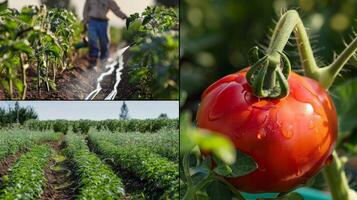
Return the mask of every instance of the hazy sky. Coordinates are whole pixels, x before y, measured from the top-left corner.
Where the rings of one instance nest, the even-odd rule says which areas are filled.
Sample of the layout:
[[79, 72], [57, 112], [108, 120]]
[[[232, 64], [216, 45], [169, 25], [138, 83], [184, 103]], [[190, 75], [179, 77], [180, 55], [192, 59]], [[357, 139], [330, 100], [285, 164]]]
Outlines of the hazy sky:
[[[145, 8], [150, 5], [152, 5], [156, 2], [153, 0], [115, 0], [118, 4], [122, 11], [128, 15], [132, 14], [136, 12], [140, 12], [144, 11]], [[39, 5], [40, 0], [9, 0], [9, 7], [19, 9], [26, 5]], [[77, 11], [77, 15], [82, 19], [82, 14], [85, 1], [86, 0], [71, 0], [71, 3], [76, 7]], [[110, 12], [108, 16], [110, 17], [110, 24], [116, 26], [123, 26], [125, 25], [125, 21], [117, 17], [111, 12]]]
[[[70, 120], [85, 119], [99, 120], [108, 119], [118, 119], [121, 107], [123, 102], [121, 101], [20, 101], [20, 106], [31, 106], [38, 112], [40, 120], [55, 119], [66, 119]], [[162, 113], [166, 113], [171, 118], [178, 118], [179, 114], [179, 106], [178, 101], [126, 101], [129, 111], [130, 118], [140, 119], [157, 118]], [[13, 106], [15, 102], [14, 101], [10, 102], [2, 101], [0, 103], [0, 107], [8, 107], [9, 105]]]

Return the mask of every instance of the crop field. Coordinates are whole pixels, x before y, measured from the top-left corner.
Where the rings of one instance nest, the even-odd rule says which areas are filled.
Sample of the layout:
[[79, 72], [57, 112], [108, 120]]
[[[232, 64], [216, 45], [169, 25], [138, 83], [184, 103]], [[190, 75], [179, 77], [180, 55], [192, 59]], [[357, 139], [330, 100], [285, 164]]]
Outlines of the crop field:
[[178, 199], [179, 191], [179, 141], [178, 120], [159, 120], [129, 120], [91, 121], [87, 120], [75, 121], [58, 120], [54, 121], [43, 121], [31, 120], [21, 126], [3, 128], [0, 133], [0, 199], [117, 199]]
[[38, 6], [26, 6], [20, 9], [7, 8], [6, 1], [0, 5], [0, 99], [79, 99], [96, 100], [133, 99], [178, 99], [178, 56], [179, 52], [178, 47], [178, 9], [159, 6], [147, 7], [143, 13], [131, 13], [126, 22], [126, 27], [118, 28], [117, 32], [112, 32], [111, 37], [121, 37], [117, 44], [111, 43], [111, 59], [106, 62], [100, 62], [97, 68], [91, 68], [85, 58], [89, 48], [85, 39], [86, 35], [85, 27], [74, 13], [66, 9], [48, 8], [44, 5]]

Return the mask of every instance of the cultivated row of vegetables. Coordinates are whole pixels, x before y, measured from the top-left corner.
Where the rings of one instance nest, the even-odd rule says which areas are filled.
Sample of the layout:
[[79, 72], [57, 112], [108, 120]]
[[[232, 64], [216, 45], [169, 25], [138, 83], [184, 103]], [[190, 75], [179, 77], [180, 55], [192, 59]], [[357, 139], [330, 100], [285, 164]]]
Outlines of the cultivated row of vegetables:
[[[15, 164], [11, 166], [6, 176], [0, 177], [0, 198], [5, 199], [37, 199], [47, 192], [47, 183], [55, 180], [45, 180], [51, 176], [45, 175], [49, 169], [58, 174], [58, 169], [51, 165], [50, 158], [55, 161], [56, 155], [63, 154], [71, 165], [71, 173], [66, 173], [66, 176], [71, 176], [74, 182], [65, 187], [72, 187], [75, 191], [75, 199], [124, 199], [129, 197], [138, 198], [161, 199], [179, 199], [179, 167], [178, 163], [179, 157], [179, 133], [176, 127], [177, 120], [152, 120], [151, 123], [163, 122], [164, 126], [157, 132], [144, 133], [138, 132], [112, 132], [108, 130], [98, 131], [95, 124], [88, 132], [83, 124], [87, 125], [90, 121], [65, 121], [71, 129], [67, 129], [67, 135], [60, 131], [56, 132], [52, 130], [57, 125], [65, 122], [60, 120], [56, 121], [32, 121], [20, 128], [10, 130], [6, 129], [0, 130], [0, 148], [3, 152], [1, 162], [11, 155], [15, 154], [23, 149], [27, 150], [16, 159]], [[127, 192], [125, 183], [134, 181], [142, 185], [145, 190], [138, 193]], [[29, 129], [29, 123], [34, 130], [36, 124], [45, 124], [50, 130], [34, 131]], [[62, 150], [58, 150], [54, 142], [60, 144]], [[145, 124], [144, 120], [127, 120], [134, 121]], [[117, 124], [130, 122], [119, 121]], [[131, 177], [124, 175], [129, 172]], [[47, 145], [51, 144], [52, 148]]]
[[[18, 10], [9, 8], [0, 10], [0, 69], [1, 85], [8, 93], [10, 99], [16, 98], [25, 100], [27, 89], [34, 86], [26, 84], [30, 81], [36, 81], [39, 94], [44, 87], [47, 91], [56, 90], [56, 76], [58, 72], [62, 72], [64, 69], [68, 68], [73, 58], [73, 44], [80, 39], [81, 26], [73, 13], [69, 11], [61, 9], [48, 9], [44, 6], [39, 7], [33, 6], [28, 6]], [[29, 80], [28, 75], [29, 71], [37, 76], [29, 77], [34, 80]]]
[[36, 199], [40, 197], [44, 189], [44, 185], [46, 181], [45, 177], [44, 170], [48, 162], [51, 155], [51, 151], [50, 147], [46, 146], [34, 146], [29, 152], [20, 157], [16, 163], [11, 170], [11, 174], [5, 180], [3, 185], [4, 189], [0, 191], [0, 199], [9, 200], [34, 199]]
[[165, 199], [177, 199], [179, 196], [179, 167], [177, 162], [175, 163], [153, 152], [148, 148], [137, 146], [133, 146], [117, 145], [111, 142], [105, 135], [96, 133], [89, 133], [89, 141], [97, 152], [104, 158], [110, 157], [114, 159], [115, 165], [120, 167], [133, 173], [138, 177], [145, 180], [149, 183], [146, 187], [157, 188], [164, 190], [164, 194], [160, 194], [159, 197]]
[[155, 133], [145, 134], [138, 132], [119, 132], [113, 133], [108, 131], [94, 132], [88, 134], [96, 140], [99, 139], [104, 138], [112, 143], [117, 146], [121, 146], [137, 148], [139, 147], [141, 148], [150, 149], [150, 152], [155, 153], [159, 155], [168, 159], [173, 162], [179, 162], [179, 131], [174, 129], [164, 129]]
[[67, 144], [66, 152], [75, 164], [76, 170], [78, 174], [79, 178], [79, 186], [80, 184], [79, 193], [77, 199], [119, 199], [125, 195], [123, 185], [121, 181], [109, 167], [105, 164], [93, 153], [91, 153], [82, 136], [73, 134], [66, 135], [65, 143]]
[[52, 132], [48, 132], [30, 131], [22, 129], [14, 129], [12, 130], [2, 130], [0, 134], [0, 161], [2, 161], [6, 156], [14, 154], [17, 152], [27, 149], [38, 143], [49, 141], [54, 141], [59, 139], [60, 135], [60, 134]]

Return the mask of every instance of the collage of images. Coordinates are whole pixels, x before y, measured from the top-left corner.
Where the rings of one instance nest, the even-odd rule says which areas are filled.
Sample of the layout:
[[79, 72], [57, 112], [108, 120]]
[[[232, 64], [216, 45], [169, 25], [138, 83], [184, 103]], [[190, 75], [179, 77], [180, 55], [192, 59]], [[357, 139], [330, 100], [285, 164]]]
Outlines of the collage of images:
[[0, 0], [0, 200], [357, 200], [357, 1], [283, 0], [219, 0], [35, 0]]

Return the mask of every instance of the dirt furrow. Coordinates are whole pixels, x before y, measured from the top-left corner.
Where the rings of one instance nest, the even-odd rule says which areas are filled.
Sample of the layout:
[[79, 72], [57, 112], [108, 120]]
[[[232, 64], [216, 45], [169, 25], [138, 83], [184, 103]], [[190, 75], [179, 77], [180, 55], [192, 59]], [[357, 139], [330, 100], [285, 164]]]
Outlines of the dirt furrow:
[[55, 142], [50, 143], [51, 147], [53, 148], [55, 152], [45, 170], [45, 174], [47, 181], [44, 192], [40, 199], [43, 200], [71, 200], [75, 198], [77, 186], [77, 181], [73, 171], [70, 169], [73, 169], [72, 163], [64, 156], [61, 152], [64, 147], [63, 139], [64, 141], [64, 136], [62, 136], [60, 140]]

